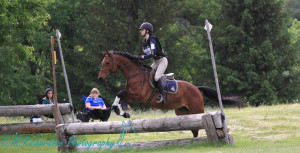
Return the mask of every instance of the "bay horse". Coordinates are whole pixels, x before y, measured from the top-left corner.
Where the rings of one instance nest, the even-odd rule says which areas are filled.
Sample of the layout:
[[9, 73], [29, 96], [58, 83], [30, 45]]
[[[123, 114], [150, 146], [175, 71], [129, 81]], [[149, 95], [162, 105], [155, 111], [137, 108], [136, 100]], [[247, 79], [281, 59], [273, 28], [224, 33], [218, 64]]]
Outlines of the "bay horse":
[[[156, 98], [158, 94], [151, 85], [149, 81], [150, 77], [149, 66], [144, 65], [141, 59], [137, 56], [131, 55], [130, 53], [119, 51], [114, 51], [110, 50], [112, 51], [103, 52], [104, 58], [102, 61], [102, 66], [99, 73], [98, 78], [100, 80], [105, 80], [113, 73], [120, 70], [126, 79], [125, 90], [121, 90], [117, 95], [113, 105], [115, 111], [117, 115], [121, 115], [124, 117], [129, 117], [129, 114], [123, 112], [120, 106], [120, 100], [132, 103], [140, 103], [151, 107], [160, 109], [167, 110], [175, 109], [175, 115], [184, 115], [193, 114], [204, 113], [204, 103], [202, 95], [200, 89], [206, 97], [215, 101], [218, 101], [217, 92], [213, 89], [209, 87], [200, 86], [196, 87], [196, 86], [186, 81], [177, 80], [178, 84], [178, 91], [174, 94], [170, 94], [167, 92], [165, 92], [165, 96], [166, 104], [156, 102]], [[243, 105], [243, 101], [237, 97], [223, 97], [222, 100], [224, 104]], [[193, 136], [196, 137], [198, 136], [198, 130], [192, 130]]]

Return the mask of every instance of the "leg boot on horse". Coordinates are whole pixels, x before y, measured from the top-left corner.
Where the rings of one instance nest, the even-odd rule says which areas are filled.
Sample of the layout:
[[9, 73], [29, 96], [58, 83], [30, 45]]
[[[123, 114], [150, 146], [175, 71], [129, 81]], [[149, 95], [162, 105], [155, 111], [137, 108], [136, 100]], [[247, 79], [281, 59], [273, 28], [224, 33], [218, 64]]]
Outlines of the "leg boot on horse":
[[156, 87], [159, 91], [160, 95], [157, 97], [157, 101], [158, 103], [162, 103], [165, 104], [164, 93], [164, 91], [162, 83], [162, 79], [160, 78], [159, 80], [155, 82]]

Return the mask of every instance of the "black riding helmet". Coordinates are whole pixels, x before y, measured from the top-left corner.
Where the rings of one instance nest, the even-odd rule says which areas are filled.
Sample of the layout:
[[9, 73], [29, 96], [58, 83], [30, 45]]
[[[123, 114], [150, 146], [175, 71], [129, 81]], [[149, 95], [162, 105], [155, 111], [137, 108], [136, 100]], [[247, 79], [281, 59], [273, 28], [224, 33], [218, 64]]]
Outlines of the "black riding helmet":
[[145, 23], [142, 23], [139, 29], [139, 30], [143, 29], [147, 29], [152, 32], [153, 32], [153, 28], [152, 24], [148, 22], [143, 22]]

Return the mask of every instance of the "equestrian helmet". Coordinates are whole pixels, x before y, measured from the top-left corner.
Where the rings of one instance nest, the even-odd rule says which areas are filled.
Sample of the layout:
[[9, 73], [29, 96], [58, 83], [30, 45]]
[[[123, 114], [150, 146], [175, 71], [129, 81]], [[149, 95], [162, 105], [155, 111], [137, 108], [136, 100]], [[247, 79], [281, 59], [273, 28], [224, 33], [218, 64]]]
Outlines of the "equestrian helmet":
[[147, 29], [151, 31], [152, 32], [153, 32], [153, 28], [152, 24], [148, 22], [143, 22], [145, 23], [142, 23], [139, 29], [139, 30], [143, 29]]

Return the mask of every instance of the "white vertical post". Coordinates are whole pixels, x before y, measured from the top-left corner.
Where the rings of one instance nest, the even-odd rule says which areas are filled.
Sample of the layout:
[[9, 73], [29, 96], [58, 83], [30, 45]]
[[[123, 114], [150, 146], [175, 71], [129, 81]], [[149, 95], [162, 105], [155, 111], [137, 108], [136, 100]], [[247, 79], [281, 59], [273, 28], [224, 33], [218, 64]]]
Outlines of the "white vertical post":
[[61, 60], [64, 74], [66, 86], [68, 94], [69, 102], [72, 107], [72, 120], [74, 123], [74, 108], [72, 102], [70, 91], [68, 80], [68, 79], [64, 63], [64, 59], [63, 57], [61, 45], [60, 41], [60, 37], [61, 35], [59, 31], [58, 30], [57, 28], [56, 30], [56, 34], [59, 48]]
[[[215, 61], [215, 59], [214, 55], [212, 42], [210, 32], [212, 28], [212, 25], [207, 21], [209, 20], [205, 20], [205, 29], [207, 32], [209, 43], [210, 50], [212, 62], [214, 73], [215, 80], [216, 84], [217, 91], [219, 104], [222, 115], [225, 117], [225, 114], [223, 110], [223, 106], [221, 96], [219, 85], [217, 73]], [[225, 123], [226, 122], [223, 122], [223, 126], [224, 130], [225, 138], [226, 143], [230, 143], [229, 142], [227, 131], [227, 127]]]

